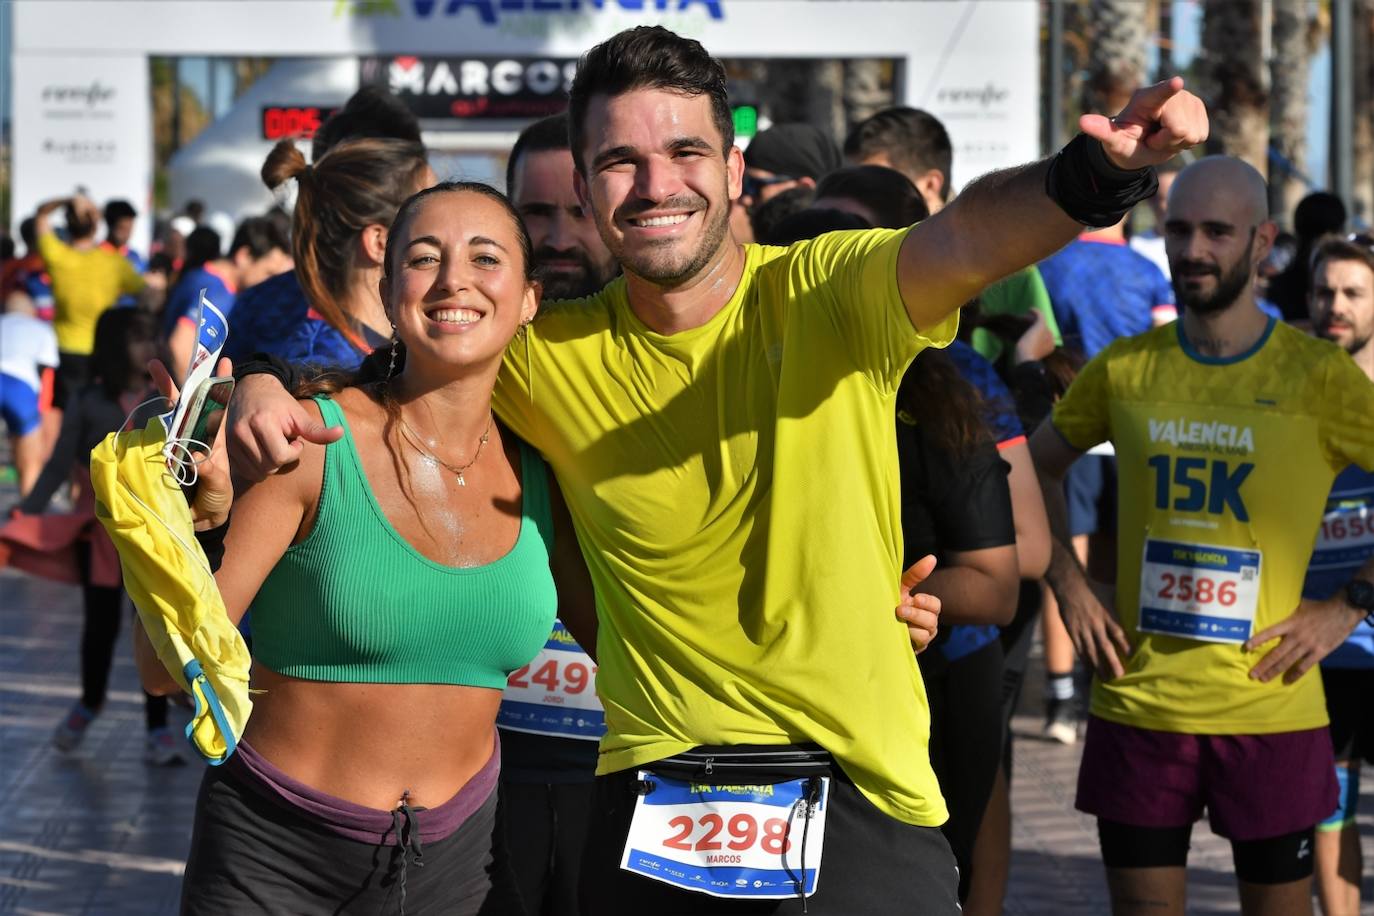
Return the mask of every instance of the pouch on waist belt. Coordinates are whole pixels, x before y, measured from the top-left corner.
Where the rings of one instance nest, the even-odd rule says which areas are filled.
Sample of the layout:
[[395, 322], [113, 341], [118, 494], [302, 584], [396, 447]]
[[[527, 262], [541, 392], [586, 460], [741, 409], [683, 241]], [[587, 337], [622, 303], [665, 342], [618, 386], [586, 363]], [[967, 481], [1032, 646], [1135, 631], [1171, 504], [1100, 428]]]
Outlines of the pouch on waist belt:
[[816, 775], [825, 776], [839, 774], [832, 755], [817, 744], [749, 745], [701, 746], [640, 767], [674, 778], [696, 780], [709, 777], [717, 781], [729, 779], [746, 779], [750, 782], [776, 782]]

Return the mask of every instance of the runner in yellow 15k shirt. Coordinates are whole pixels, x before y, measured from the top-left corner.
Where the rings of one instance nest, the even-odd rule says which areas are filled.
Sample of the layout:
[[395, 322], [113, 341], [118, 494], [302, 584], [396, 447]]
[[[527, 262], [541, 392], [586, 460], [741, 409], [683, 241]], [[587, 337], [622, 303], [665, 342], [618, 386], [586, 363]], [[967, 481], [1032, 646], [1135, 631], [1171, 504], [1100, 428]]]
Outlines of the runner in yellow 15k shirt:
[[[1182, 320], [1112, 344], [1088, 364], [1031, 442], [1053, 521], [1063, 522], [1063, 495], [1056, 485], [1076, 456], [1102, 441], [1113, 441], [1120, 467], [1118, 580], [1114, 619], [1096, 602], [1068, 548], [1057, 543], [1049, 577], [1078, 650], [1098, 668], [1076, 805], [1097, 818], [1116, 913], [1136, 913], [1144, 900], [1168, 913], [1183, 913], [1186, 857], [1190, 827], [1206, 806], [1214, 830], [1232, 840], [1245, 913], [1309, 913], [1313, 828], [1335, 805], [1335, 783], [1321, 680], [1311, 667], [1342, 640], [1371, 607], [1359, 607], [1359, 588], [1326, 602], [1300, 600], [1304, 575], [1332, 480], [1350, 462], [1374, 469], [1374, 387], [1343, 350], [1267, 318], [1254, 303], [1254, 272], [1274, 239], [1261, 176], [1239, 160], [1213, 156], [1183, 171], [1172, 188], [1165, 233]], [[1374, 579], [1373, 561], [1356, 578]]]

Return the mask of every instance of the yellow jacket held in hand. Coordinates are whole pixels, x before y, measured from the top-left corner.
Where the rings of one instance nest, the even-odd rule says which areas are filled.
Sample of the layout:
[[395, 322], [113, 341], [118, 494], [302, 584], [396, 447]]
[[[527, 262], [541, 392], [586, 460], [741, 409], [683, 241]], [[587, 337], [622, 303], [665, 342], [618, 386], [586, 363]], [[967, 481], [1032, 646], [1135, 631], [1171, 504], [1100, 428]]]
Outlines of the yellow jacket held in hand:
[[187, 729], [187, 738], [211, 765], [220, 764], [232, 754], [251, 712], [249, 689], [250, 654], [241, 635], [229, 618], [203, 550], [195, 539], [192, 515], [178, 483], [170, 476], [162, 450], [166, 439], [163, 424], [155, 417], [144, 429], [108, 435], [91, 453], [91, 478], [96, 502], [95, 513], [118, 550], [126, 588], [135, 605], [158, 658], [177, 682], [195, 698], [195, 714]]

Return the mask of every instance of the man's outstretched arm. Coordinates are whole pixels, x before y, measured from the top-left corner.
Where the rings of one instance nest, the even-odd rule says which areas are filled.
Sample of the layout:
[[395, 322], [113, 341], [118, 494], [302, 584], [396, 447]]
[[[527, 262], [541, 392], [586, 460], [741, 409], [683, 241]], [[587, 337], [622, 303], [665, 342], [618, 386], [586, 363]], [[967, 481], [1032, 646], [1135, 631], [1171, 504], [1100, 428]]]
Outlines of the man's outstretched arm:
[[1183, 80], [1177, 77], [1136, 92], [1124, 110], [1115, 118], [1087, 114], [1079, 121], [1083, 136], [1074, 139], [1059, 158], [992, 173], [970, 184], [951, 205], [913, 229], [903, 244], [898, 262], [898, 284], [912, 322], [918, 329], [931, 328], [996, 280], [1046, 257], [1076, 237], [1085, 224], [1101, 222], [1111, 212], [1118, 217], [1152, 191], [1154, 180], [1144, 171], [1207, 139], [1208, 121], [1203, 102], [1183, 89]]

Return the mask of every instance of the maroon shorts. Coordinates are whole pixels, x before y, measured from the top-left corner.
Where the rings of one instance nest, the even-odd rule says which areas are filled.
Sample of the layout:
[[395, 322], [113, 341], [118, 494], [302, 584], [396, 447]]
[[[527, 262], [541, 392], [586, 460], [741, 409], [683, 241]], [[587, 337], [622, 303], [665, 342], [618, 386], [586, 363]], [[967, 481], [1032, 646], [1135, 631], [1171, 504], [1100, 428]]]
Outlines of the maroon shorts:
[[1178, 827], [1194, 823], [1206, 808], [1213, 831], [1229, 840], [1246, 841], [1281, 836], [1311, 827], [1329, 816], [1339, 799], [1329, 728], [1260, 735], [1197, 735], [1150, 730], [1118, 724], [1094, 716], [1089, 718], [1077, 789], [1076, 808], [1101, 819], [1142, 827]]

